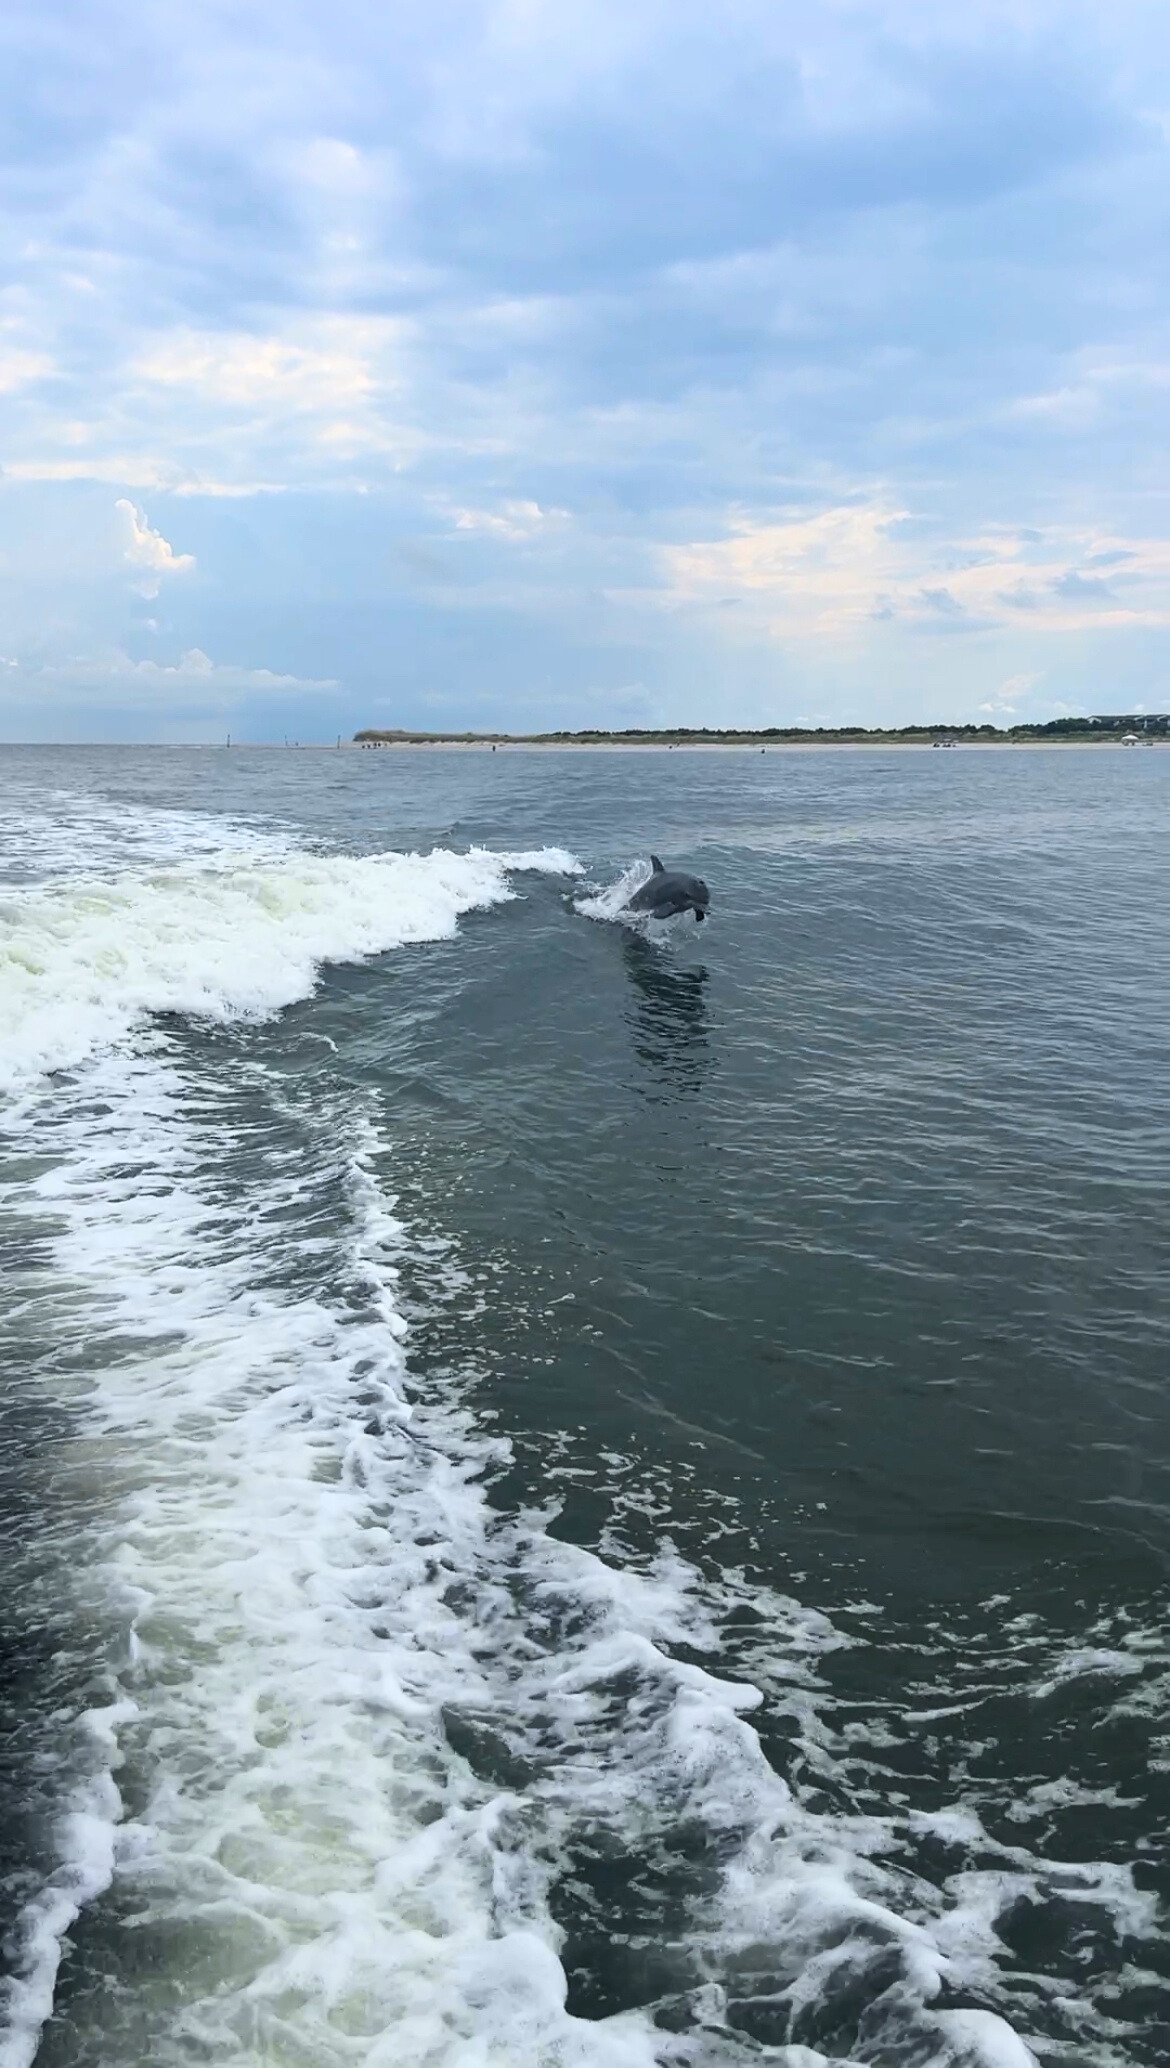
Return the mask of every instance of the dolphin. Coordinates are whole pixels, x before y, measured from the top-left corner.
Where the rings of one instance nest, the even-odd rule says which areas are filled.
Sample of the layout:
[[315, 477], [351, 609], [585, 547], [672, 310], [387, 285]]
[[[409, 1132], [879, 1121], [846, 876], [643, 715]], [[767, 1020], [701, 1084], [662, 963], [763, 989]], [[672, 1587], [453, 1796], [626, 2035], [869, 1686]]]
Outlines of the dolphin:
[[627, 909], [663, 919], [692, 909], [697, 922], [705, 918], [710, 899], [708, 887], [700, 878], [689, 873], [665, 869], [660, 859], [651, 854], [652, 875], [628, 900]]

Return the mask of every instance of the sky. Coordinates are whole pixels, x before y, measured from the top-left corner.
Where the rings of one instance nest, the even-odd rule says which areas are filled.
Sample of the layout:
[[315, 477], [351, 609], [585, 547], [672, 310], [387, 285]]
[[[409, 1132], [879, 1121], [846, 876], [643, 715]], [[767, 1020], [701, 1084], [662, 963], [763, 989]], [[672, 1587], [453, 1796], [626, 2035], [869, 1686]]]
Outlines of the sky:
[[432, 729], [1022, 721], [1109, 710], [1170, 709], [1170, 285], [1170, 15], [1140, 0], [558, 0], [248, 0], [9, 3], [0, 26], [5, 262], [0, 307], [0, 739], [327, 740], [365, 725]]

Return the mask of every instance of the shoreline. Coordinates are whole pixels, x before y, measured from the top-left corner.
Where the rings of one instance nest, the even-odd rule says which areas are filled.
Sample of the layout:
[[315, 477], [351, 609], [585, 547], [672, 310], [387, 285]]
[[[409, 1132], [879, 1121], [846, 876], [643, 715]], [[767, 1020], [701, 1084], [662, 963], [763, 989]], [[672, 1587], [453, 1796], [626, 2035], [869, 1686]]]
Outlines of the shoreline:
[[769, 738], [662, 740], [564, 738], [420, 736], [411, 738], [286, 741], [242, 740], [173, 741], [33, 740], [0, 741], [0, 754], [6, 751], [126, 751], [327, 753], [352, 752], [558, 753], [643, 754], [651, 753], [804, 754], [823, 752], [848, 753], [955, 751], [1000, 753], [1005, 750], [1102, 750], [1170, 745], [1170, 736], [1161, 734], [1127, 742], [1112, 733], [1097, 736], [958, 738], [944, 744], [933, 739], [900, 737], [775, 739]]
[[[343, 742], [343, 748], [371, 751], [556, 752], [644, 753], [653, 752], [708, 753], [913, 752], [931, 751], [937, 743], [929, 739], [815, 740], [656, 741], [534, 740], [504, 737], [494, 741], [430, 738], [415, 740]], [[1122, 748], [1120, 739], [1107, 738], [970, 740], [955, 741], [952, 747], [972, 751], [1000, 752], [1006, 749], [1097, 749]], [[1141, 745], [1170, 744], [1152, 739]]]
[[390, 749], [460, 749], [466, 753], [559, 753], [712, 753], [806, 753], [830, 748], [865, 753], [895, 749], [954, 751], [955, 747], [1130, 747], [1149, 747], [1170, 740], [1167, 730], [1119, 730], [1125, 720], [1106, 726], [1061, 720], [1049, 726], [1021, 726], [1000, 733], [992, 728], [928, 726], [866, 730], [859, 728], [831, 728], [709, 732], [704, 728], [611, 732], [408, 732], [403, 728], [365, 728], [343, 743], [370, 754]]

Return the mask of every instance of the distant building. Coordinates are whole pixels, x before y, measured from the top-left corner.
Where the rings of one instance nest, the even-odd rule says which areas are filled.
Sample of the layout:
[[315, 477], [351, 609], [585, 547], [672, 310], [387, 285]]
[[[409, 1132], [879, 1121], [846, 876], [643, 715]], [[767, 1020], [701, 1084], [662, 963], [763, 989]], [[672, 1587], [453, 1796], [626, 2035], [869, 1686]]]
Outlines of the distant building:
[[1123, 733], [1170, 733], [1170, 714], [1143, 714], [1101, 715], [1090, 717], [1089, 725], [1096, 730]]

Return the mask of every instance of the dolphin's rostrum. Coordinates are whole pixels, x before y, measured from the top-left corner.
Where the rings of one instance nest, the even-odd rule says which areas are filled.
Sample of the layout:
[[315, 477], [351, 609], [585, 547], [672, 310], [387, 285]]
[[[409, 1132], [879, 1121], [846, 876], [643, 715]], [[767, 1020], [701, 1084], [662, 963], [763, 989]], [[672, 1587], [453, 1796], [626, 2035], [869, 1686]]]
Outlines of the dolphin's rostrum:
[[651, 854], [652, 875], [629, 899], [627, 909], [663, 919], [693, 909], [696, 921], [703, 921], [711, 898], [704, 880], [690, 873], [665, 869], [661, 859]]

